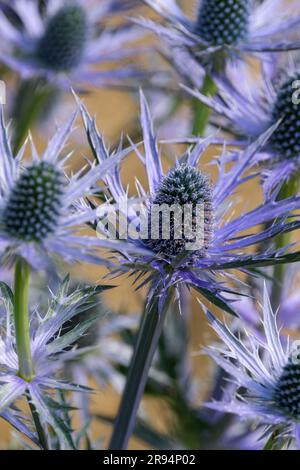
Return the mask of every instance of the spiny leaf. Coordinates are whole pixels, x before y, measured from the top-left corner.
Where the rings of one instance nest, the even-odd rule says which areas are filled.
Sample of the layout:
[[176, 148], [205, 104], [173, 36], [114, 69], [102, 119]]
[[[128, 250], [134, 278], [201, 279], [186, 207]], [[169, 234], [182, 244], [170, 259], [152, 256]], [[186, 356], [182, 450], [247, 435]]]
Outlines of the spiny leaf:
[[201, 288], [197, 286], [192, 286], [199, 292], [208, 300], [213, 304], [219, 308], [236, 317], [238, 317], [237, 313], [223, 300], [218, 296], [214, 294], [207, 289], [205, 288]]

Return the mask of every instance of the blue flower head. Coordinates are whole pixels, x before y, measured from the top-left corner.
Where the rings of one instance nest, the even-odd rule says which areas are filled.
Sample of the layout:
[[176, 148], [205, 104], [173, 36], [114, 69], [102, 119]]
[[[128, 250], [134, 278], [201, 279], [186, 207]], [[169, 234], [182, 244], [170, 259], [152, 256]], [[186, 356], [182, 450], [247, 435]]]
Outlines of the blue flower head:
[[[38, 2], [25, 0], [16, 0], [8, 7], [9, 11], [0, 11], [0, 37], [10, 48], [0, 53], [0, 60], [9, 67], [18, 72], [24, 78], [40, 77], [66, 90], [71, 84], [75, 87], [88, 85], [107, 86], [107, 84], [115, 84], [121, 80], [142, 76], [135, 67], [126, 65], [107, 71], [93, 69], [94, 64], [101, 64], [122, 59], [137, 53], [136, 48], [123, 46], [137, 39], [140, 35], [135, 26], [124, 25], [115, 29], [104, 29], [98, 25], [109, 17], [124, 11], [134, 5], [133, 1], [121, 2], [114, 0], [106, 0], [100, 4], [95, 1], [72, 0], [64, 1], [51, 0], [46, 2], [41, 9]], [[11, 20], [18, 17], [18, 21]]]
[[243, 146], [248, 145], [249, 137], [255, 140], [269, 128], [275, 125], [274, 131], [267, 143], [256, 155], [256, 162], [265, 166], [264, 179], [264, 186], [267, 191], [271, 191], [290, 177], [295, 172], [299, 171], [300, 159], [300, 105], [299, 100], [300, 78], [298, 58], [295, 62], [291, 56], [288, 62], [279, 56], [277, 61], [273, 58], [273, 65], [265, 64], [262, 68], [262, 72], [254, 84], [251, 68], [240, 63], [227, 68], [227, 77], [216, 74], [215, 79], [219, 91], [215, 97], [206, 97], [197, 91], [186, 88], [193, 96], [209, 106], [221, 117], [220, 124], [240, 137], [238, 143]]
[[[127, 241], [115, 240], [115, 247], [119, 254], [120, 267], [115, 272], [134, 271], [143, 285], [151, 281], [153, 286], [160, 287], [163, 293], [183, 283], [196, 288], [208, 299], [225, 309], [232, 311], [225, 300], [228, 287], [217, 277], [216, 272], [225, 278], [230, 278], [229, 269], [243, 270], [248, 268], [274, 264], [297, 259], [298, 253], [284, 255], [284, 251], [260, 251], [253, 255], [247, 254], [245, 250], [292, 228], [297, 228], [299, 224], [298, 220], [288, 222], [288, 213], [299, 207], [300, 201], [298, 196], [279, 201], [269, 198], [260, 206], [239, 216], [233, 216], [234, 210], [232, 197], [243, 183], [256, 175], [246, 175], [257, 152], [270, 136], [273, 130], [268, 130], [266, 134], [240, 154], [239, 159], [230, 169], [226, 169], [225, 152], [218, 163], [219, 175], [217, 180], [213, 185], [205, 171], [198, 166], [204, 151], [210, 143], [209, 139], [199, 140], [196, 146], [189, 149], [174, 165], [168, 172], [164, 173], [149, 109], [145, 97], [141, 93], [141, 122], [143, 131], [145, 155], [141, 153], [140, 148], [131, 142], [132, 147], [145, 167], [149, 185], [149, 193], [137, 182], [138, 200], [142, 199], [145, 203], [146, 225], [147, 231], [132, 235], [130, 231], [126, 234]], [[105, 180], [109, 193], [108, 197], [117, 204], [120, 211], [119, 220], [127, 221], [127, 226], [133, 225], [140, 227], [142, 223], [141, 207], [134, 205], [135, 199], [129, 197], [122, 184], [118, 167]], [[187, 247], [186, 239], [177, 235], [176, 229], [182, 229], [183, 221], [181, 213], [170, 214], [168, 237], [164, 236], [162, 219], [151, 217], [157, 208], [170, 208], [175, 205], [178, 209], [188, 205], [190, 212], [192, 229], [187, 238], [190, 242], [195, 236], [195, 217], [198, 205], [202, 208], [201, 217], [201, 246], [195, 245]], [[100, 164], [109, 160], [110, 156], [101, 136], [85, 108], [81, 105], [83, 117], [91, 147]], [[255, 234], [254, 227], [275, 219], [277, 222]]]
[[[177, 61], [184, 60], [184, 56], [188, 52], [190, 56], [196, 59], [190, 71], [193, 75], [198, 75], [199, 67], [208, 68], [210, 73], [217, 70], [222, 71], [225, 64], [224, 59], [229, 58], [237, 59], [237, 55], [252, 54], [274, 51], [285, 51], [299, 48], [300, 44], [298, 40], [294, 40], [292, 36], [300, 22], [299, 9], [294, 1], [288, 8], [283, 0], [268, 0], [261, 2], [254, 0], [202, 0], [197, 3], [197, 11], [192, 19], [186, 16], [175, 0], [143, 0], [166, 21], [166, 25], [162, 25], [157, 22], [144, 19], [137, 20], [138, 23], [151, 30], [161, 37], [172, 52], [170, 56], [175, 68], [180, 71], [184, 78], [188, 80], [188, 75]], [[288, 38], [283, 41], [280, 35], [289, 32]], [[272, 23], [268, 20], [272, 14]]]
[[[151, 219], [152, 207], [156, 205], [160, 206], [165, 205], [170, 206], [177, 204], [182, 207], [188, 204], [192, 205], [192, 215], [196, 218], [196, 208], [198, 204], [203, 204], [205, 208], [204, 221], [204, 237], [203, 250], [209, 247], [213, 232], [213, 211], [212, 202], [213, 196], [212, 187], [207, 176], [194, 167], [185, 163], [177, 165], [168, 172], [158, 186], [150, 203], [149, 214], [149, 232], [151, 229]], [[185, 245], [188, 238], [184, 236], [180, 239], [176, 239], [175, 233], [175, 226], [174, 221], [171, 225], [171, 231], [169, 239], [164, 240], [161, 232], [158, 238], [148, 238], [144, 240], [145, 245], [150, 247], [152, 251], [159, 254], [163, 254], [167, 259], [182, 254], [185, 249]], [[193, 251], [193, 259], [196, 256], [202, 257], [203, 253], [202, 249]]]
[[88, 38], [88, 26], [86, 13], [81, 6], [75, 4], [64, 6], [53, 15], [46, 26], [43, 36], [39, 39], [35, 53], [37, 58], [45, 67], [55, 71], [68, 71], [78, 66], [81, 62]]
[[288, 443], [294, 438], [296, 445], [300, 446], [300, 407], [299, 403], [300, 395], [300, 367], [299, 340], [295, 345], [288, 343], [284, 346], [277, 326], [276, 317], [272, 310], [266, 289], [265, 288], [263, 307], [263, 326], [264, 340], [259, 333], [253, 334], [243, 330], [244, 340], [231, 332], [230, 328], [225, 325], [208, 312], [207, 316], [213, 328], [225, 344], [227, 348], [215, 346], [207, 349], [208, 354], [212, 357], [215, 362], [225, 370], [236, 385], [234, 396], [221, 402], [205, 403], [209, 408], [231, 413], [269, 425], [269, 433], [278, 430], [278, 436]]
[[0, 256], [2, 261], [13, 256], [22, 256], [34, 269], [52, 269], [53, 257], [57, 255], [68, 262], [83, 261], [95, 263], [102, 261], [96, 256], [97, 238], [90, 236], [80, 236], [77, 231], [86, 224], [95, 220], [96, 210], [91, 208], [86, 198], [99, 190], [97, 183], [116, 163], [123, 156], [119, 154], [109, 161], [105, 162], [104, 166], [89, 164], [85, 167], [85, 175], [80, 171], [69, 177], [64, 170], [73, 153], [67, 153], [63, 158], [62, 154], [65, 144], [71, 133], [77, 113], [76, 111], [66, 124], [59, 129], [49, 143], [42, 157], [40, 157], [31, 139], [31, 160], [25, 163], [23, 156], [26, 146], [26, 142], [15, 158], [12, 153], [2, 110], [0, 120], [0, 145], [1, 151], [0, 174], [1, 187], [0, 196]]
[[[98, 303], [98, 294], [103, 291], [103, 287], [83, 287], [69, 292], [69, 279], [65, 278], [59, 287], [56, 293], [51, 294], [51, 298], [45, 312], [37, 307], [31, 313], [31, 321], [30, 342], [33, 365], [33, 376], [28, 380], [23, 379], [18, 373], [18, 359], [16, 351], [16, 339], [13, 320], [13, 308], [14, 296], [7, 285], [0, 283], [1, 303], [5, 308], [5, 314], [1, 315], [0, 358], [0, 382], [1, 386], [0, 403], [0, 415], [36, 443], [35, 436], [29, 431], [14, 407], [17, 400], [29, 394], [31, 402], [38, 412], [42, 425], [47, 433], [48, 425], [55, 429], [62, 446], [67, 449], [73, 448], [70, 432], [67, 425], [60, 421], [58, 410], [60, 405], [54, 401], [53, 396], [54, 391], [60, 390], [72, 392], [88, 392], [87, 388], [70, 383], [61, 378], [61, 374], [67, 362], [73, 360], [82, 353], [81, 348], [73, 346], [98, 319], [98, 314], [91, 315], [85, 320], [69, 331], [64, 331], [64, 325], [73, 320], [77, 315], [90, 309]], [[51, 403], [56, 408], [56, 412], [51, 412]]]
[[244, 39], [248, 36], [250, 14], [250, 4], [249, 0], [227, 0], [223, 1], [213, 0], [203, 0], [199, 6], [197, 18], [194, 26], [194, 30], [196, 34], [209, 44], [218, 45], [230, 45], [235, 44]]

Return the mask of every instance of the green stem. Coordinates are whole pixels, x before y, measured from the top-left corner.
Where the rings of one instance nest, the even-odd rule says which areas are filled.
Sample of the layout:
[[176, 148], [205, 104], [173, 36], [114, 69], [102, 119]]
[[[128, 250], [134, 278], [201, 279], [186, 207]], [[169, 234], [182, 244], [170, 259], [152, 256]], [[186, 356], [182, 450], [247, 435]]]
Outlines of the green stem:
[[[29, 302], [30, 268], [26, 261], [20, 258], [16, 261], [15, 269], [14, 290], [14, 318], [16, 342], [16, 346], [18, 358], [18, 364], [19, 368], [18, 373], [23, 380], [30, 382], [34, 376], [34, 369], [32, 359], [30, 341], [30, 328], [28, 306]], [[47, 439], [36, 409], [30, 398], [29, 392], [28, 390], [27, 395], [28, 401], [34, 423], [41, 447], [46, 451], [48, 448]]]
[[[198, 136], [203, 136], [206, 128], [211, 111], [209, 107], [197, 99], [194, 99], [194, 116], [193, 131], [193, 135]], [[204, 80], [203, 87], [202, 85], [201, 93], [206, 96], [214, 96], [217, 90], [217, 88], [212, 78], [206, 73]]]
[[30, 344], [29, 324], [28, 307], [28, 303], [30, 276], [30, 269], [28, 264], [23, 259], [19, 258], [16, 263], [15, 270], [14, 293], [14, 317], [16, 341], [16, 345], [19, 364], [19, 375], [25, 380], [29, 382], [32, 378], [34, 374]]
[[111, 450], [122, 450], [127, 448], [128, 442], [133, 432], [136, 420], [136, 416], [148, 377], [149, 372], [152, 362], [162, 331], [169, 305], [174, 291], [170, 290], [161, 312], [158, 311], [158, 294], [153, 298], [153, 302], [146, 308], [143, 315], [138, 333], [133, 355], [129, 369], [125, 388], [122, 397], [118, 413], [116, 418], [109, 448]]
[[13, 145], [14, 154], [16, 154], [26, 139], [28, 131], [35, 125], [38, 120], [49, 113], [49, 108], [55, 104], [57, 96], [57, 90], [56, 90], [41, 79], [30, 79], [32, 80], [22, 81], [16, 94], [12, 115], [14, 126]]

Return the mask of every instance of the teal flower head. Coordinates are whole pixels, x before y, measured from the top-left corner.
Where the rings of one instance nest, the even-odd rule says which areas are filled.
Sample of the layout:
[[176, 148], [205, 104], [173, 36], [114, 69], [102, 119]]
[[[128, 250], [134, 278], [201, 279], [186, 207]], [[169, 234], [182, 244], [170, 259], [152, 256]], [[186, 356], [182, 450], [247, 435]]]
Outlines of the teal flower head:
[[[284, 0], [266, 0], [262, 2], [257, 0], [198, 0], [192, 17], [187, 16], [176, 0], [143, 0], [146, 4], [163, 18], [163, 23], [143, 18], [136, 19], [136, 23], [153, 32], [162, 40], [163, 48], [163, 55], [167, 57], [184, 81], [190, 83], [194, 76], [200, 76], [201, 70], [210, 73], [217, 71], [223, 73], [228, 62], [251, 56], [260, 57], [263, 61], [268, 53], [299, 49], [300, 43], [297, 37], [297, 29], [300, 23], [299, 6], [294, 0], [288, 6]], [[273, 21], [268, 21], [271, 16]]]
[[263, 169], [262, 174], [265, 191], [270, 193], [299, 172], [300, 158], [300, 108], [299, 99], [300, 81], [299, 54], [296, 53], [287, 57], [283, 54], [273, 57], [272, 64], [266, 62], [261, 68], [261, 73], [254, 76], [253, 69], [249, 64], [237, 63], [227, 67], [226, 75], [216, 74], [214, 78], [218, 91], [214, 97], [205, 96], [197, 90], [196, 81], [193, 90], [185, 86], [185, 88], [192, 96], [211, 108], [214, 112], [212, 121], [233, 135], [236, 143], [243, 148], [256, 139], [272, 126], [276, 126], [270, 138], [256, 155], [256, 161]]
[[59, 128], [48, 144], [43, 156], [39, 155], [30, 137], [30, 151], [31, 157], [28, 161], [23, 158], [27, 141], [15, 157], [12, 152], [2, 110], [0, 118], [0, 145], [1, 151], [0, 174], [1, 187], [0, 194], [0, 256], [2, 263], [16, 256], [21, 256], [35, 269], [40, 270], [53, 271], [53, 261], [57, 256], [69, 263], [80, 261], [94, 263], [102, 263], [101, 259], [96, 254], [98, 242], [97, 237], [80, 235], [79, 232], [96, 218], [96, 209], [92, 209], [87, 198], [100, 190], [98, 183], [122, 157], [122, 152], [118, 154], [109, 161], [105, 162], [104, 166], [88, 163], [82, 169], [70, 176], [66, 173], [66, 168], [74, 152], [65, 152], [65, 145], [70, 136], [77, 113], [73, 114], [66, 124]]
[[266, 288], [265, 288], [262, 307], [262, 331], [250, 332], [248, 328], [242, 329], [239, 334], [235, 333], [226, 325], [207, 312], [209, 322], [224, 344], [207, 348], [207, 352], [218, 365], [226, 371], [235, 386], [230, 396], [226, 396], [223, 401], [214, 401], [205, 404], [208, 408], [238, 415], [238, 416], [267, 426], [267, 435], [272, 435], [275, 430], [280, 445], [296, 445], [298, 449], [300, 445], [300, 408], [299, 404], [300, 394], [300, 341], [283, 341], [277, 321], [276, 315], [272, 310]]
[[[196, 289], [208, 300], [230, 313], [234, 313], [234, 305], [228, 297], [230, 288], [226, 283], [226, 278], [233, 280], [230, 270], [246, 270], [258, 267], [275, 265], [286, 261], [299, 259], [299, 252], [285, 253], [285, 249], [269, 251], [261, 248], [261, 241], [273, 239], [279, 234], [299, 228], [299, 220], [290, 220], [291, 212], [299, 207], [299, 195], [276, 202], [273, 197], [268, 197], [263, 204], [258, 204], [253, 210], [242, 212], [239, 216], [234, 213], [232, 195], [237, 193], [245, 182], [255, 178], [257, 174], [252, 169], [256, 154], [272, 134], [272, 129], [266, 131], [264, 135], [240, 154], [238, 160], [229, 169], [226, 164], [227, 154], [225, 148], [219, 160], [214, 160], [219, 172], [213, 184], [203, 162], [203, 154], [213, 139], [198, 139], [195, 145], [174, 161], [167, 172], [163, 168], [162, 157], [150, 110], [145, 96], [141, 92], [141, 126], [143, 133], [144, 152], [130, 140], [131, 147], [143, 165], [148, 181], [148, 190], [137, 180], [137, 197], [130, 197], [122, 181], [119, 165], [104, 179], [108, 204], [104, 206], [107, 213], [114, 212], [120, 223], [117, 227], [112, 220], [109, 226], [118, 230], [102, 230], [101, 219], [99, 211], [99, 234], [104, 235], [98, 244], [114, 243], [115, 269], [111, 270], [114, 275], [130, 272], [135, 276], [140, 287], [152, 282], [161, 293], [162, 302], [171, 288], [176, 290], [180, 299], [180, 286], [185, 285]], [[97, 129], [95, 122], [82, 103], [81, 110], [91, 150], [101, 164], [110, 161], [111, 155], [105, 144], [103, 137]], [[257, 233], [254, 228], [275, 218], [276, 222]], [[259, 245], [260, 249], [251, 255], [247, 250]]]
[[111, 70], [95, 70], [95, 66], [110, 62], [114, 62], [137, 54], [137, 49], [131, 45], [141, 34], [136, 27], [127, 23], [117, 28], [109, 28], [105, 23], [109, 18], [130, 9], [134, 5], [133, 1], [106, 0], [102, 2], [77, 0], [52, 0], [45, 2], [41, 6], [38, 1], [24, 0], [15, 0], [12, 4], [0, 11], [0, 37], [7, 45], [5, 52], [0, 53], [0, 61], [18, 73], [24, 78], [40, 78], [51, 84], [63, 89], [69, 89], [70, 85], [74, 87], [99, 86], [115, 85], [121, 82], [141, 76], [141, 72], [131, 65], [120, 66]]

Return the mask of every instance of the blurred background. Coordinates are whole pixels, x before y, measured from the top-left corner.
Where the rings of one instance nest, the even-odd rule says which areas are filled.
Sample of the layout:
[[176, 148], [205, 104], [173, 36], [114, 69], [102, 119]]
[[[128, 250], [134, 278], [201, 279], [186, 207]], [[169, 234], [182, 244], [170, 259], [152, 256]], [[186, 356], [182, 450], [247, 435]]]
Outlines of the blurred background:
[[[108, 144], [115, 147], [121, 135], [130, 135], [136, 142], [140, 139], [138, 122], [139, 108], [137, 93], [116, 89], [98, 89], [94, 88], [82, 95], [85, 103], [91, 114], [96, 116], [98, 125]], [[213, 335], [208, 326], [197, 300], [197, 295], [193, 294], [188, 306], [189, 313], [186, 319], [187, 327], [187, 358], [193, 383], [192, 409], [197, 409], [211, 387], [216, 371], [212, 361], [199, 353], [202, 348], [213, 340]], [[185, 410], [174, 412], [174, 407], [154, 393], [148, 392], [143, 401], [143, 413], [148, 416], [149, 421], [159, 435], [168, 435], [176, 432], [178, 425], [177, 418], [181, 412], [187, 430], [199, 425], [199, 434], [201, 426], [193, 421], [196, 416], [188, 416], [189, 411]], [[130, 279], [123, 277], [115, 280], [116, 288], [105, 294], [103, 300], [107, 309], [117, 314], [121, 313], [140, 317], [146, 292], [142, 290], [135, 292]], [[74, 101], [71, 96], [65, 99], [52, 111], [43, 124], [32, 131], [39, 150], [43, 149], [48, 137], [52, 135], [56, 125], [64, 119], [74, 107]], [[107, 417], [114, 417], [118, 407], [120, 396], [112, 386], [106, 386], [101, 389], [97, 386], [91, 400], [93, 413]], [[174, 138], [177, 132], [189, 132], [189, 102], [176, 118], [172, 118], [172, 122], [165, 122], [159, 134], [166, 138]], [[135, 155], [131, 155], [123, 166], [122, 175], [124, 182], [129, 184], [129, 190], [133, 195], [135, 191], [134, 180], [136, 176], [146, 187], [146, 182], [142, 167]], [[71, 268], [72, 277], [80, 282], [98, 283], [106, 273], [105, 269], [82, 265]], [[252, 183], [244, 186], [244, 192], [237, 202], [237, 208], [241, 204], [244, 209], [254, 207], [261, 196], [259, 188]], [[78, 166], [82, 161], [82, 156], [93, 158], [80, 129], [81, 124], [78, 120], [79, 126], [73, 137], [71, 145], [76, 151]], [[176, 159], [184, 149], [182, 145], [162, 145], [165, 169]], [[93, 434], [102, 438], [102, 446], [106, 446], [111, 433], [111, 425], [100, 420], [93, 422]], [[159, 110], [167, 97], [164, 93], [154, 94], [145, 90], [148, 94], [154, 115], [157, 119], [156, 129], [159, 130]], [[0, 420], [0, 449], [6, 449], [15, 445], [11, 435], [11, 428]], [[151, 448], [150, 439], [146, 443], [140, 436], [131, 438], [129, 448]], [[207, 153], [204, 161], [213, 180], [215, 176], [209, 164], [212, 157], [219, 154], [219, 148], [212, 148]], [[12, 78], [7, 87], [7, 97], [8, 105], [15, 86]], [[148, 16], [149, 10], [143, 7], [132, 11], [130, 16], [136, 16], [142, 13]], [[163, 69], [165, 65], [157, 53], [154, 64]], [[193, 11], [193, 2], [189, 0], [183, 3], [189, 12]], [[183, 321], [175, 308], [170, 313], [177, 321]], [[139, 66], [147, 61], [147, 56], [135, 58]], [[153, 43], [153, 39], [148, 37], [142, 41], [145, 46]], [[177, 332], [168, 341], [175, 343], [179, 341]], [[196, 445], [195, 438], [190, 436], [191, 447]]]

